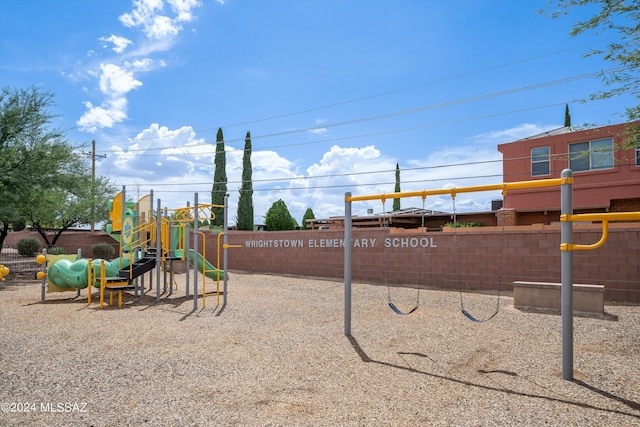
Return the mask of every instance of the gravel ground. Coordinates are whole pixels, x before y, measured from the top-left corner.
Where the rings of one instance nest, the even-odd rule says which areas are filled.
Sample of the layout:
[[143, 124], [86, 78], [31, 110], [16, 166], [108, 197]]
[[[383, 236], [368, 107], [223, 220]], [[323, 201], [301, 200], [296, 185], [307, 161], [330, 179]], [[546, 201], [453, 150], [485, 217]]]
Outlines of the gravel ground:
[[[536, 425], [615, 426], [640, 425], [640, 306], [607, 306], [607, 311], [619, 321], [575, 317], [575, 381], [561, 380], [561, 316], [515, 311], [511, 297], [502, 295], [499, 315], [487, 323], [475, 324], [460, 314], [458, 292], [420, 291], [421, 307], [409, 316], [397, 316], [387, 306], [387, 287], [364, 284], [353, 284], [352, 338], [343, 335], [343, 286], [340, 282], [260, 275], [232, 274], [227, 307], [216, 307], [216, 297], [207, 298], [207, 307], [193, 312], [193, 300], [184, 297], [183, 275], [178, 275], [179, 290], [157, 303], [152, 294], [141, 299], [126, 295], [123, 308], [87, 306], [86, 290], [78, 300], [69, 300], [73, 293], [47, 295], [47, 302], [40, 303], [39, 282], [0, 282], [0, 367], [1, 426], [105, 426], [128, 425], [173, 426], [233, 425], [250, 426], [302, 425], [379, 426], [479, 426]], [[491, 312], [495, 305], [495, 295], [465, 295], [465, 306], [480, 316]], [[408, 310], [415, 303], [416, 289], [392, 288], [394, 303]]]

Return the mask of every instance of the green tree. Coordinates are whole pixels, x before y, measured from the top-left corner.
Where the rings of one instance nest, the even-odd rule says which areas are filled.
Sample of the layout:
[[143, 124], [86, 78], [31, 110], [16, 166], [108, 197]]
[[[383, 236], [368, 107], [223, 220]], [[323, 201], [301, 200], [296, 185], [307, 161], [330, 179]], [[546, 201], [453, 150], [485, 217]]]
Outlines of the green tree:
[[[226, 158], [223, 133], [222, 129], [220, 127], [217, 132], [216, 140], [215, 163], [214, 180], [211, 195], [212, 204], [221, 206], [224, 205], [224, 199], [227, 192]], [[212, 208], [212, 212], [215, 216], [211, 222], [211, 227], [218, 226], [222, 226], [224, 222], [224, 209], [215, 207]]]
[[565, 104], [565, 112], [564, 123], [564, 127], [571, 127], [571, 118], [568, 105], [569, 104]]
[[[49, 248], [53, 247], [63, 232], [72, 227], [83, 224], [88, 224], [96, 219], [100, 221], [109, 219], [108, 202], [113, 196], [115, 189], [106, 177], [96, 177], [94, 182], [91, 171], [84, 159], [77, 156], [73, 162], [69, 162], [73, 168], [66, 172], [62, 171], [56, 175], [55, 181], [51, 181], [47, 188], [37, 193], [32, 193], [29, 202], [29, 209], [24, 214], [33, 227], [42, 237]], [[52, 231], [54, 236], [49, 236]]]
[[284, 201], [280, 199], [273, 204], [266, 213], [265, 223], [267, 231], [292, 230], [296, 229], [296, 222], [290, 213]]
[[237, 228], [240, 230], [253, 230], [254, 226], [254, 212], [252, 196], [253, 195], [252, 182], [252, 175], [251, 152], [252, 150], [250, 132], [246, 132], [243, 160], [242, 183], [239, 196], [238, 209]]
[[[591, 99], [604, 99], [620, 95], [626, 95], [631, 94], [640, 100], [640, 44], [638, 38], [638, 29], [640, 25], [640, 2], [627, 0], [548, 0], [549, 8], [554, 10], [549, 11], [549, 16], [554, 19], [568, 14], [572, 10], [578, 7], [587, 7], [596, 9], [589, 19], [575, 22], [570, 32], [571, 37], [587, 32], [592, 31], [596, 34], [606, 34], [617, 37], [606, 48], [591, 50], [586, 56], [598, 55], [619, 66], [603, 73], [602, 77], [607, 89], [591, 94]], [[629, 121], [634, 121], [640, 119], [640, 103], [625, 109], [626, 116]], [[631, 130], [631, 137], [627, 140], [629, 144], [635, 144], [634, 134], [640, 133], [640, 126], [634, 126]]]
[[305, 212], [302, 218], [302, 229], [308, 229], [307, 222], [306, 220], [313, 219], [315, 219], [315, 215], [312, 209], [313, 208], [308, 208]]
[[[397, 162], [396, 166], [395, 179], [395, 187], [394, 192], [398, 193], [401, 192], [400, 183], [400, 172], [399, 165]], [[394, 198], [393, 205], [393, 210], [398, 212], [401, 208], [400, 198]]]
[[[44, 231], [53, 229], [58, 236], [71, 226], [89, 223], [91, 218], [91, 198], [87, 196], [91, 190], [91, 176], [86, 160], [77, 147], [68, 142], [64, 132], [51, 126], [54, 116], [51, 111], [54, 104], [52, 94], [33, 86], [25, 89], [1, 88], [0, 93], [0, 172], [0, 251], [10, 228], [19, 229], [29, 222], [40, 232], [49, 244]], [[108, 218], [105, 205], [104, 215], [96, 215], [95, 219], [99, 221]], [[106, 179], [100, 177], [95, 181], [102, 185], [109, 185]], [[100, 188], [106, 195], [110, 188]]]

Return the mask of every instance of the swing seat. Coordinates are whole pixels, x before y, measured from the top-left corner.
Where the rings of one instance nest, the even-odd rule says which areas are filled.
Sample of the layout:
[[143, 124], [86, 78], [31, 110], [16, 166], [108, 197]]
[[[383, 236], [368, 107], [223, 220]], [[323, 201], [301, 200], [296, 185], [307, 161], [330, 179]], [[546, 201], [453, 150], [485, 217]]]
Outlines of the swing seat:
[[388, 304], [389, 306], [396, 314], [401, 315], [408, 315], [412, 313], [418, 309], [418, 305], [414, 306], [411, 310], [405, 313], [406, 312], [403, 312], [394, 305], [393, 302], [389, 302]]
[[471, 315], [467, 310], [463, 309], [461, 311], [463, 315], [467, 317], [470, 320], [477, 323], [482, 323], [492, 319], [498, 312], [497, 309], [489, 318], [485, 319], [478, 319]]

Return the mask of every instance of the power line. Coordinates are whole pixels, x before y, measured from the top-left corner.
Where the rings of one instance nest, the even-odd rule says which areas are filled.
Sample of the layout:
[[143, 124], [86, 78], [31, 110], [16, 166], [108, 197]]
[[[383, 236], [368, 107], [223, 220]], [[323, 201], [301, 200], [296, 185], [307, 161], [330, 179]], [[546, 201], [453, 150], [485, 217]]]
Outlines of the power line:
[[[411, 114], [417, 112], [436, 109], [503, 96], [541, 88], [580, 80], [608, 73], [624, 70], [629, 67], [617, 67], [608, 70], [593, 72], [535, 84], [477, 96], [426, 106], [356, 119], [324, 125], [291, 130], [262, 135], [252, 136], [252, 140], [287, 135], [315, 130], [341, 126], [403, 115]], [[160, 151], [175, 148], [184, 148], [184, 146], [179, 146], [161, 147], [138, 149], [129, 149], [128, 152], [147, 151]], [[245, 138], [234, 138], [224, 142], [242, 142]], [[211, 145], [210, 141], [202, 144], [194, 144], [189, 147], [195, 147], [207, 145]], [[574, 100], [570, 102], [581, 102], [585, 99], [580, 100]], [[112, 152], [112, 150], [102, 152]]]
[[[450, 125], [513, 114], [554, 107], [567, 104], [565, 101], [557, 103], [534, 107], [474, 117], [443, 122], [429, 124], [407, 128], [356, 135], [295, 143], [277, 145], [258, 148], [252, 148], [252, 152], [257, 152], [266, 151], [270, 149], [319, 144], [354, 139], [378, 136], [429, 128]], [[194, 153], [146, 154], [139, 154], [135, 157], [165, 157], [169, 155], [176, 156], [212, 155], [216, 153], [214, 146], [214, 151], [209, 151]], [[183, 148], [186, 146], [175, 147], [155, 148], [151, 150], [165, 150], [175, 148]], [[207, 144], [190, 145], [189, 147], [205, 146], [211, 146], [211, 142]], [[242, 152], [245, 149], [236, 149], [233, 151]], [[126, 156], [129, 152], [120, 155]]]
[[[510, 89], [498, 92], [431, 105], [366, 117], [329, 124], [321, 126], [315, 126], [278, 132], [262, 135], [252, 135], [251, 140], [281, 136], [347, 125], [382, 119], [453, 106], [512, 94], [575, 81], [598, 76], [604, 73], [609, 73], [621, 71], [629, 67], [617, 67], [606, 70], [596, 71], [590, 73], [578, 75], [522, 87]], [[160, 147], [152, 147], [136, 149], [129, 149], [128, 152], [165, 150], [173, 148], [182, 148], [185, 146], [179, 145], [178, 146]], [[243, 142], [244, 138], [225, 139], [225, 143], [232, 142]], [[162, 139], [162, 137], [154, 137], [152, 138], [140, 138], [135, 141], [142, 141], [148, 139]], [[195, 147], [212, 144], [210, 142], [206, 142], [202, 144], [195, 144], [190, 147]], [[570, 101], [573, 102], [584, 102], [584, 99]], [[115, 150], [104, 150], [100, 152], [112, 152]]]
[[[395, 169], [333, 174], [300, 177], [273, 178], [258, 180], [252, 180], [253, 183], [262, 183], [309, 180], [315, 179], [347, 177], [387, 173], [395, 173]], [[327, 185], [297, 187], [254, 188], [254, 192], [306, 190], [336, 188], [344, 188], [366, 186], [394, 185], [396, 181], [390, 182], [359, 183], [354, 185], [354, 183]], [[431, 170], [449, 168], [470, 166], [495, 163], [502, 163], [508, 161], [517, 161], [530, 159], [530, 155], [518, 158], [500, 159], [427, 166], [400, 169], [405, 172]], [[504, 177], [503, 173], [497, 174], [470, 176], [461, 176], [402, 181], [404, 184], [416, 183], [423, 182], [436, 182], [458, 180], [483, 179], [497, 177]], [[173, 193], [185, 192], [182, 190], [156, 190], [157, 187], [191, 186], [206, 185], [211, 186], [213, 182], [199, 182], [195, 183], [154, 183], [144, 184], [136, 183], [135, 185], [139, 187], [149, 188], [154, 187], [154, 192]], [[568, 157], [571, 153], [555, 153], [550, 157], [555, 158]], [[529, 172], [519, 172], [508, 175], [511, 176], [529, 176]], [[632, 162], [630, 163], [616, 163], [616, 166], [621, 166], [636, 165]], [[227, 181], [227, 184], [242, 184], [242, 181]]]
[[[491, 71], [548, 57], [591, 46], [595, 43], [587, 43], [581, 45], [523, 59], [457, 75], [415, 85], [344, 101], [337, 102], [325, 105], [272, 116], [264, 118], [257, 119], [221, 126], [196, 130], [191, 130], [188, 132], [203, 133], [216, 130], [219, 128], [229, 128], [289, 117], [302, 114], [336, 107], [395, 94], [409, 91], [453, 80], [455, 80]], [[162, 137], [147, 137], [138, 139], [138, 141], [147, 140], [162, 139]], [[599, 39], [596, 44], [607, 42], [616, 38], [612, 37], [607, 39]], [[128, 141], [111, 141], [115, 143]], [[603, 73], [611, 70], [601, 71]]]
[[[256, 136], [252, 135], [252, 141], [257, 139], [288, 135], [292, 134], [353, 124], [410, 114], [418, 112], [448, 107], [512, 94], [575, 81], [600, 75], [604, 72], [610, 73], [623, 70], [627, 67], [618, 67], [602, 71], [592, 72], [576, 76], [567, 77], [565, 78], [506, 90], [447, 102], [398, 111], [388, 113], [324, 125], [297, 129]], [[163, 147], [140, 149], [133, 149], [128, 151], [147, 151], [164, 150], [172, 148], [180, 148], [184, 146], [176, 146], [172, 147]], [[244, 138], [233, 138], [235, 139], [225, 140], [225, 143], [244, 141]], [[194, 147], [205, 145], [210, 145], [210, 143], [196, 144], [192, 146]]]

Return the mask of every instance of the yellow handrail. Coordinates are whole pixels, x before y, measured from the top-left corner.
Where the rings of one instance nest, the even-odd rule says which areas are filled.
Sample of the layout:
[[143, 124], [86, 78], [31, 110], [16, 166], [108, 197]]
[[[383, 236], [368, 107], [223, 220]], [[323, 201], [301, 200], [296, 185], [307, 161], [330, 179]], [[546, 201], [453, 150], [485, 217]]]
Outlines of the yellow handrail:
[[572, 177], [566, 178], [557, 178], [527, 181], [511, 182], [465, 187], [457, 187], [442, 189], [428, 190], [405, 192], [360, 196], [355, 196], [345, 197], [345, 201], [349, 202], [376, 200], [382, 200], [383, 202], [387, 199], [403, 198], [408, 197], [420, 197], [424, 198], [433, 195], [437, 195], [450, 194], [453, 198], [458, 193], [462, 193], [486, 191], [500, 190], [504, 192], [508, 190], [556, 186], [563, 184], [572, 184]]
[[618, 212], [614, 213], [599, 213], [577, 214], [562, 214], [559, 221], [564, 222], [591, 221], [602, 221], [602, 235], [599, 241], [593, 244], [586, 245], [580, 244], [574, 244], [562, 243], [560, 247], [561, 250], [590, 250], [599, 248], [606, 242], [608, 235], [608, 225], [609, 221], [618, 220], [640, 220], [640, 212]]
[[562, 222], [566, 221], [570, 221], [574, 222], [579, 221], [611, 221], [620, 220], [633, 221], [640, 220], [640, 212], [621, 212], [609, 213], [603, 212], [601, 213], [595, 213], [577, 214], [563, 215], [559, 218]]

